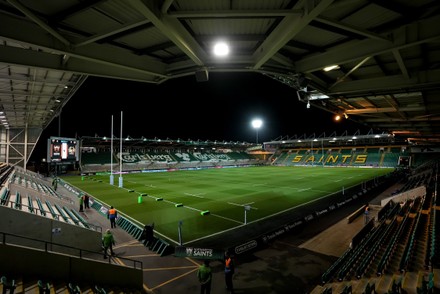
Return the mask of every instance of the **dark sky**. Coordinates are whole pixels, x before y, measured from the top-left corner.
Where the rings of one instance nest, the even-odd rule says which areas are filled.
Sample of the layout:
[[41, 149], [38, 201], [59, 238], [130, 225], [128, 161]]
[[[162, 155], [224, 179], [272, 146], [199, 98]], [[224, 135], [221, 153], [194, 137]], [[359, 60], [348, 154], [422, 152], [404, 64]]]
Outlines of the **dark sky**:
[[257, 117], [263, 119], [263, 125], [258, 132], [259, 142], [275, 139], [281, 136], [310, 135], [314, 133], [318, 136], [324, 132], [329, 136], [334, 130], [339, 135], [347, 130], [351, 134], [360, 129], [362, 133], [366, 133], [361, 125], [345, 120], [335, 124], [332, 114], [312, 107], [308, 110], [305, 103], [299, 102], [294, 89], [270, 78], [257, 73], [210, 73], [208, 82], [197, 82], [194, 75], [170, 80], [159, 85], [154, 84], [90, 77], [86, 81], [65, 106], [61, 115], [61, 123], [59, 128], [59, 119], [55, 118], [49, 127], [43, 132], [36, 150], [45, 150], [47, 141], [50, 136], [72, 137], [91, 136], [110, 136], [112, 114], [114, 125], [114, 134], [119, 138], [121, 110], [123, 114], [123, 137], [139, 138], [143, 136], [149, 138], [195, 140], [239, 141], [256, 142], [256, 130], [251, 127], [251, 120]]

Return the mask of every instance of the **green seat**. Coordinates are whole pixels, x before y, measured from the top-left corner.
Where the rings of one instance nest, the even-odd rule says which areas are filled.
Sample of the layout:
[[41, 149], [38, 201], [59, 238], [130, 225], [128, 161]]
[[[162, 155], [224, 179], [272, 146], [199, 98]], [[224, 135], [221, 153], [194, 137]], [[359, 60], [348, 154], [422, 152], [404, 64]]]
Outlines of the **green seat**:
[[38, 280], [38, 281], [37, 285], [38, 283], [39, 293], [42, 294], [50, 294], [50, 290], [51, 286], [49, 283], [45, 282], [41, 281], [43, 280]]
[[101, 294], [107, 294], [106, 290], [104, 288], [97, 285], [95, 286], [95, 290], [96, 292], [94, 293]]
[[3, 293], [6, 293], [6, 289], [7, 290], [11, 291], [8, 293], [13, 294], [16, 287], [15, 281], [14, 279], [8, 280], [5, 275], [0, 278], [1, 283], [3, 286]]
[[78, 285], [74, 285], [73, 283], [69, 283], [68, 286], [68, 290], [70, 294], [80, 294], [81, 292], [81, 291]]

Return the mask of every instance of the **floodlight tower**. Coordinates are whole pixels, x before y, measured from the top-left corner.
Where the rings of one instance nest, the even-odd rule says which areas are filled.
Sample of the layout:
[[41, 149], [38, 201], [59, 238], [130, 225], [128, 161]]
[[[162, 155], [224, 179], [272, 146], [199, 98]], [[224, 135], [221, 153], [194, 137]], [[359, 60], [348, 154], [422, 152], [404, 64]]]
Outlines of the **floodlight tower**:
[[261, 119], [255, 119], [252, 121], [252, 125], [255, 130], [256, 128], [256, 142], [258, 145], [258, 133], [259, 127], [260, 129], [263, 123]]

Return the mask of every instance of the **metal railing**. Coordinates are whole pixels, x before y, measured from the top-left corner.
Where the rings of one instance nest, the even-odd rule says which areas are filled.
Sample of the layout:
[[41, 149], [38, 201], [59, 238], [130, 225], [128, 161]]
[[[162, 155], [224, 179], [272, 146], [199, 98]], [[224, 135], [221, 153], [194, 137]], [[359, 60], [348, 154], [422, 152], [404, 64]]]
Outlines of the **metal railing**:
[[[112, 263], [113, 258], [103, 259], [103, 251], [92, 251], [56, 243], [46, 241], [13, 234], [0, 232], [0, 243], [4, 245], [15, 246], [32, 250], [55, 254], [71, 255], [71, 257], [88, 260], [92, 260], [103, 263]], [[143, 269], [142, 261], [117, 256], [119, 263], [113, 262], [113, 264], [141, 270]]]

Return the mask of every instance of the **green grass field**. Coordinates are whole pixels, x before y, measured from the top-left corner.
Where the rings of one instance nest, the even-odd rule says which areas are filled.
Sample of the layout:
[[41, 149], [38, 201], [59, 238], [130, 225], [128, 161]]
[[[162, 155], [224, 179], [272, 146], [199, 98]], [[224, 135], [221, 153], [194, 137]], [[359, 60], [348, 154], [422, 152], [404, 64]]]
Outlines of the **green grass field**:
[[[168, 239], [178, 243], [178, 221], [183, 221], [182, 230], [185, 243], [227, 230], [244, 225], [244, 206], [250, 206], [251, 210], [247, 212], [247, 223], [270, 217], [297, 206], [317, 199], [376, 177], [392, 172], [395, 169], [349, 168], [296, 167], [250, 167], [241, 168], [206, 169], [191, 171], [180, 171], [153, 173], [136, 173], [123, 175], [123, 188], [119, 188], [119, 175], [114, 175], [114, 186], [110, 185], [110, 175], [87, 177], [65, 176], [63, 180], [98, 199], [103, 203], [114, 206], [121, 213], [143, 224], [155, 223], [155, 230]], [[142, 203], [138, 203], [138, 196], [143, 193], [147, 193]], [[209, 209], [210, 215], [201, 216], [201, 212]], [[174, 207], [178, 203], [182, 203], [183, 207]], [[163, 197], [162, 201], [156, 200]]]

